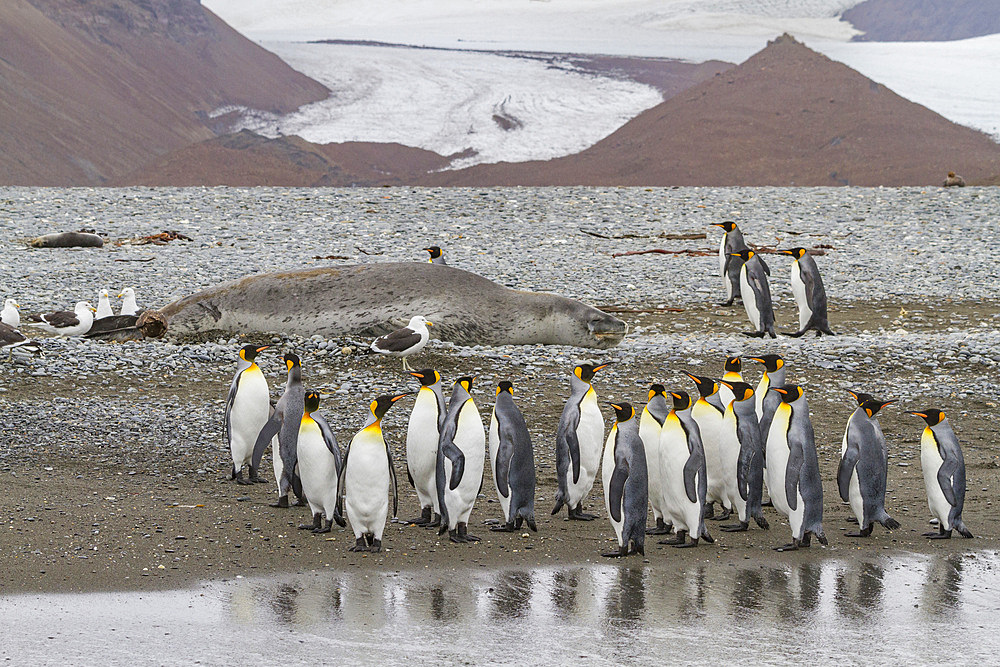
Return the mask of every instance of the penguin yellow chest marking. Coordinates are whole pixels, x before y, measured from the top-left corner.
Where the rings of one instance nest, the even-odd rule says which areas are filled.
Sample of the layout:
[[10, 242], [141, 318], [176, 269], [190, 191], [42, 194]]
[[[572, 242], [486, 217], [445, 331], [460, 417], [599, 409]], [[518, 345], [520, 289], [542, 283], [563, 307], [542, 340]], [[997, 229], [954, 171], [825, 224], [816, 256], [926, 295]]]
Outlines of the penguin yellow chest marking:
[[787, 435], [793, 410], [789, 404], [783, 402], [776, 409], [768, 435], [766, 451], [768, 489], [776, 508], [787, 516], [790, 511], [785, 494], [785, 478], [789, 453]]

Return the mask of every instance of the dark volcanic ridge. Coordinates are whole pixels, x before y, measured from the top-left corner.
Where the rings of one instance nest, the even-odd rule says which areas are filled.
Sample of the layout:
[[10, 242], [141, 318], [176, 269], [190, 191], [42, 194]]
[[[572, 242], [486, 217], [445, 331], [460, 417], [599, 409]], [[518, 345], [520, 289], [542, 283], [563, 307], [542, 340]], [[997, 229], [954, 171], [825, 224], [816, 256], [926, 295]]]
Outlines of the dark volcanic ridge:
[[[352, 143], [316, 146], [297, 138], [242, 140], [244, 149], [217, 140], [186, 148], [127, 178], [127, 183], [152, 185], [308, 185], [403, 184], [438, 186], [591, 185], [648, 186], [700, 185], [707, 186], [828, 186], [845, 185], [868, 186], [939, 185], [949, 170], [962, 174], [970, 184], [987, 183], [1000, 172], [1000, 146], [986, 134], [951, 122], [784, 34], [747, 61], [688, 88], [633, 119], [598, 143], [580, 153], [547, 161], [485, 164], [459, 170], [444, 170], [450, 158], [393, 144]], [[324, 156], [305, 174], [301, 165], [283, 161], [286, 150], [281, 142], [292, 142], [297, 149]], [[242, 169], [268, 163], [268, 180], [248, 179]], [[372, 169], [356, 162], [360, 153], [382, 166]]]

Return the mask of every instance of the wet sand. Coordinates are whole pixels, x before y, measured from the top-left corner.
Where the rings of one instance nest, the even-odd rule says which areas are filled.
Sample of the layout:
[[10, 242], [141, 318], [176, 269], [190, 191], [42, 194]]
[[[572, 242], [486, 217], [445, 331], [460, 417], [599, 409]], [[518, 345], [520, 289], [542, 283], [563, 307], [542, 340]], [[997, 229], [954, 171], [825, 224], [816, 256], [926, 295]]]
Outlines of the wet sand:
[[[452, 544], [429, 529], [394, 523], [387, 527], [382, 554], [349, 553], [354, 537], [349, 527], [321, 537], [295, 528], [309, 517], [303, 508], [273, 509], [273, 485], [238, 486], [228, 480], [229, 461], [222, 437], [221, 404], [233, 366], [207, 367], [179, 382], [110, 381], [100, 377], [54, 378], [18, 377], [7, 399], [35, 410], [44, 396], [99, 396], [110, 402], [133, 405], [160, 399], [218, 413], [218, 431], [190, 436], [211, 445], [170, 450], [144, 442], [147, 424], [122, 422], [101, 424], [86, 434], [74, 433], [72, 422], [42, 413], [66, 438], [60, 445], [15, 441], [19, 455], [5, 462], [0, 473], [8, 499], [5, 525], [0, 530], [0, 593], [174, 589], [199, 580], [313, 571], [444, 572], [466, 568], [561, 566], [602, 562], [600, 552], [616, 546], [605, 514], [599, 477], [587, 505], [603, 518], [589, 523], [549, 516], [555, 491], [554, 433], [568, 389], [568, 368], [557, 358], [541, 369], [510, 366], [486, 348], [464, 356], [432, 344], [413, 363], [438, 368], [447, 379], [474, 371], [479, 377], [474, 395], [486, 422], [492, 405], [492, 384], [502, 376], [513, 380], [534, 439], [538, 477], [536, 504], [539, 533], [492, 534], [482, 521], [502, 518], [488, 470], [469, 528], [483, 540], [476, 544]], [[876, 365], [847, 370], [791, 369], [790, 380], [806, 375], [824, 485], [824, 526], [831, 545], [776, 555], [770, 548], [790, 541], [786, 522], [766, 508], [772, 530], [729, 534], [708, 526], [717, 542], [682, 551], [648, 540], [645, 557], [626, 558], [621, 565], [684, 569], [694, 563], [736, 564], [748, 559], [778, 560], [791, 565], [825, 559], [916, 553], [949, 554], [998, 548], [998, 534], [993, 502], [1000, 484], [1000, 466], [994, 443], [1000, 425], [994, 396], [958, 396], [964, 381], [981, 373], [960, 365], [941, 371], [912, 369], [880, 359]], [[877, 526], [869, 539], [847, 538], [849, 508], [838, 499], [835, 476], [844, 425], [854, 405], [840, 385], [886, 389], [936, 381], [955, 387], [949, 398], [933, 399], [894, 394], [901, 402], [879, 415], [891, 452], [887, 509], [903, 526], [890, 534]], [[968, 481], [964, 518], [977, 540], [928, 541], [919, 534], [931, 529], [919, 461], [920, 421], [901, 413], [931, 404], [950, 413], [966, 457]], [[648, 383], [655, 380], [681, 385], [681, 368], [653, 354], [629, 357], [600, 374], [593, 384], [602, 400], [630, 400], [641, 408]], [[664, 335], [680, 324], [694, 333], [744, 325], [742, 311], [705, 305], [674, 312], [624, 313], [640, 341], [661, 346]], [[998, 304], [955, 303], [949, 311], [910, 304], [909, 330], [935, 332], [959, 320], [970, 326], [997, 316]], [[349, 366], [379, 385], [414, 388], [400, 373], [398, 361], [360, 354], [321, 361], [332, 374]], [[400, 483], [400, 518], [420, 515], [415, 494], [407, 483], [401, 452], [410, 403], [401, 403], [386, 419], [384, 430], [395, 452]], [[900, 305], [856, 302], [841, 305], [831, 322], [835, 330], [858, 330], [889, 325]], [[361, 397], [333, 396], [324, 407], [344, 448], [360, 420]], [[721, 373], [722, 356], [707, 358], [699, 373]], [[755, 384], [760, 370], [747, 363], [744, 376]], [[791, 322], [792, 312], [779, 310], [779, 321]], [[658, 310], [660, 304], [629, 310]], [[262, 465], [270, 479], [270, 463]]]

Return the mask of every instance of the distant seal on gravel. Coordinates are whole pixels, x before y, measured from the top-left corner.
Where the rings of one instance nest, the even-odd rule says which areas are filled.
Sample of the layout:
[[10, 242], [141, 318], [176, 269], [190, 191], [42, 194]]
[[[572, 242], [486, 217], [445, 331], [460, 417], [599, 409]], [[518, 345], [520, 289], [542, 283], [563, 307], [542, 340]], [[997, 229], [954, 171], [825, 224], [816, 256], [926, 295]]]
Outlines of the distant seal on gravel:
[[255, 275], [212, 287], [164, 306], [159, 312], [167, 318], [172, 335], [189, 335], [212, 331], [236, 333], [271, 332], [333, 337], [346, 335], [371, 336], [388, 333], [417, 313], [435, 322], [434, 330], [440, 339], [469, 345], [558, 344], [607, 349], [620, 343], [627, 329], [624, 322], [585, 303], [557, 295], [508, 289], [481, 276], [446, 265], [408, 262], [354, 265]]
[[80, 232], [64, 232], [44, 235], [35, 238], [30, 241], [30, 247], [40, 248], [103, 247], [104, 243], [102, 237], [94, 233]]

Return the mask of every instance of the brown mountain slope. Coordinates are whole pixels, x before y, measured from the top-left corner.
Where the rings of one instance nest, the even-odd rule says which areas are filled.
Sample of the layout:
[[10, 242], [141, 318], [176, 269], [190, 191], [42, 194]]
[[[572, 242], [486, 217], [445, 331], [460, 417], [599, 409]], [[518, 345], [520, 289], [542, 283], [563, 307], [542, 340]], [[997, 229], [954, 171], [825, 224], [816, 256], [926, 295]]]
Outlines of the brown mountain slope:
[[207, 114], [228, 104], [284, 113], [328, 94], [327, 88], [288, 67], [280, 59], [242, 37], [194, 0], [3, 0], [0, 4], [0, 155], [0, 184], [55, 185], [97, 185], [131, 172], [159, 155], [213, 136]]
[[864, 33], [854, 37], [854, 41], [947, 41], [1000, 33], [1000, 3], [995, 0], [867, 0], [843, 12], [842, 18]]
[[115, 184], [124, 185], [219, 186], [247, 187], [261, 185], [278, 185], [288, 187], [376, 185], [403, 185], [403, 179], [446, 167], [451, 159], [429, 151], [395, 144], [377, 144], [358, 142], [323, 145], [314, 144], [295, 136], [269, 139], [246, 130], [191, 145], [173, 152]]
[[579, 154], [544, 162], [480, 165], [468, 169], [427, 175], [420, 182], [436, 185], [910, 185], [939, 184], [948, 170], [956, 171], [972, 182], [1000, 173], [1000, 147], [985, 134], [958, 125], [921, 106], [908, 101], [844, 65], [831, 60], [784, 35], [744, 63], [641, 114], [608, 137]]

